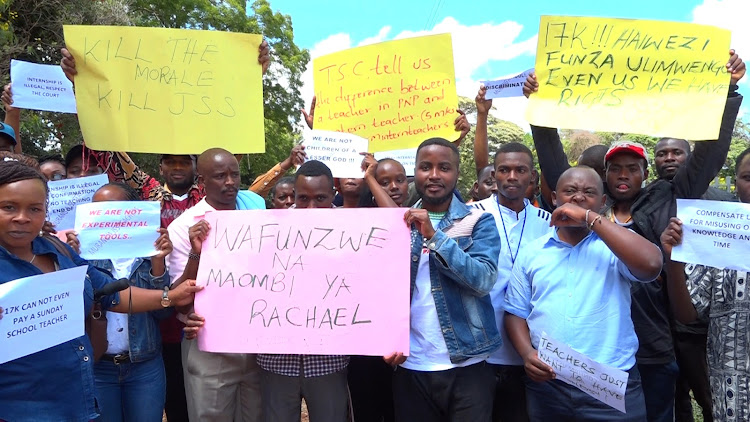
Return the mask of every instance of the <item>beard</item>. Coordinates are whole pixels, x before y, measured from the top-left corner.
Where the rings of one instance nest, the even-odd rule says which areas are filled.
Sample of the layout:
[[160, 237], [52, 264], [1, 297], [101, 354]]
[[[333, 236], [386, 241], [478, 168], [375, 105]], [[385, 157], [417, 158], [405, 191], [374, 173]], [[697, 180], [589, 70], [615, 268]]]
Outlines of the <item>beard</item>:
[[425, 195], [425, 191], [422, 189], [415, 183], [415, 188], [418, 194], [423, 202], [432, 205], [441, 205], [448, 201], [452, 200], [453, 194], [453, 189], [448, 190], [448, 191], [444, 196], [440, 197], [430, 197]]
[[167, 183], [167, 184], [170, 188], [179, 190], [188, 189], [193, 185], [195, 181], [194, 178], [189, 178], [189, 177], [179, 181], [172, 181]]

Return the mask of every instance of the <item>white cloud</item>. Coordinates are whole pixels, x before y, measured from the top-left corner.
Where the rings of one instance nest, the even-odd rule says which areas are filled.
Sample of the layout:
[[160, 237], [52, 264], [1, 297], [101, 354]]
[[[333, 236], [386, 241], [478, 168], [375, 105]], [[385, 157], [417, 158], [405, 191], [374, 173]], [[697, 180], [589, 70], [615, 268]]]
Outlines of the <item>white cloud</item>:
[[[454, 62], [457, 92], [461, 96], [474, 98], [478, 89], [480, 79], [477, 75], [488, 75], [491, 61], [509, 60], [524, 55], [534, 55], [536, 48], [537, 39], [536, 35], [527, 39], [519, 39], [523, 26], [515, 22], [508, 21], [497, 24], [487, 23], [476, 25], [463, 25], [450, 16], [435, 25], [432, 30], [418, 31], [403, 31], [390, 38], [391, 26], [382, 27], [376, 35], [363, 39], [357, 46], [366, 45], [391, 40], [441, 33], [451, 33], [454, 53]], [[514, 122], [528, 130], [524, 116], [526, 100], [522, 98], [496, 100], [497, 117]], [[310, 53], [311, 59], [338, 51], [353, 47], [354, 43], [349, 34], [334, 34], [315, 44]], [[313, 96], [312, 59], [302, 77], [303, 85], [302, 96], [308, 106]], [[527, 69], [518, 69], [519, 72]]]
[[[750, 14], [750, 1], [746, 0], [704, 0], [704, 2], [693, 9], [692, 18], [694, 23], [706, 24], [728, 29], [732, 32], [731, 48], [734, 48], [746, 64], [750, 64], [750, 26], [747, 22], [747, 19]], [[743, 85], [743, 89], [750, 86], [748, 82], [748, 75], [739, 83]]]

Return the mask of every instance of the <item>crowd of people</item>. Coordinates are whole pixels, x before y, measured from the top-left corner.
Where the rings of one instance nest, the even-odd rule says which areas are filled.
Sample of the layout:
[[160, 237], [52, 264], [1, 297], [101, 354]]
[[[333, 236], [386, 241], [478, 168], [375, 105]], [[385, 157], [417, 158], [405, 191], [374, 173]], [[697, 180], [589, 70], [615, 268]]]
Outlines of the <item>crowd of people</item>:
[[[160, 421], [165, 412], [168, 421], [299, 421], [302, 399], [312, 421], [692, 421], [691, 391], [706, 421], [750, 421], [750, 341], [748, 337], [749, 300], [743, 293], [748, 273], [670, 261], [672, 248], [682, 242], [682, 224], [676, 217], [676, 198], [735, 200], [732, 195], [708, 187], [725, 162], [741, 100], [736, 84], [745, 74], [745, 63], [731, 50], [726, 67], [731, 79], [719, 134], [712, 143], [663, 138], [651, 152], [634, 141], [590, 147], [571, 166], [556, 128], [531, 127], [536, 153], [521, 143], [509, 142], [490, 152], [486, 125], [492, 104], [481, 86], [476, 98], [477, 114], [473, 147], [477, 180], [466, 203], [457, 190], [460, 160], [458, 146], [471, 128], [463, 112], [455, 121], [456, 139], [428, 138], [418, 146], [413, 179], [399, 161], [363, 154], [362, 179], [339, 179], [320, 161], [308, 160], [303, 146], [293, 146], [288, 157], [242, 190], [238, 157], [217, 145], [197, 156], [162, 154], [159, 169], [163, 183], [143, 171], [125, 152], [95, 151], [79, 144], [64, 155], [34, 158], [23, 155], [19, 134], [20, 110], [13, 107], [12, 86], [6, 86], [1, 97], [7, 114], [0, 131], [0, 283], [87, 265], [84, 300], [87, 313], [94, 309], [107, 319], [106, 344], [99, 354], [87, 335], [0, 365], [0, 421]], [[267, 204], [276, 209], [404, 207], [404, 222], [411, 231], [410, 270], [410, 351], [381, 357], [218, 353], [200, 351], [197, 341], [206, 319], [192, 310], [202, 246], [212, 227], [202, 218], [208, 211], [265, 209]], [[111, 182], [97, 190], [91, 201], [160, 201], [161, 226], [153, 257], [86, 261], [79, 257], [80, 245], [75, 231], [59, 232], [47, 221], [47, 182], [107, 173]], [[537, 351], [542, 332], [600, 363], [628, 372], [624, 413], [557, 379], [555, 370], [540, 359]], [[750, 202], [750, 148], [739, 155], [735, 164], [736, 195], [740, 202]], [[129, 279], [129, 288], [94, 301], [95, 291], [118, 279]], [[77, 64], [65, 49], [61, 68], [74, 81]], [[541, 89], [533, 72], [523, 86], [527, 98]], [[270, 62], [269, 47], [264, 41], [257, 57], [265, 72]], [[651, 153], [659, 176], [647, 183]], [[313, 128], [314, 102], [304, 120]]]

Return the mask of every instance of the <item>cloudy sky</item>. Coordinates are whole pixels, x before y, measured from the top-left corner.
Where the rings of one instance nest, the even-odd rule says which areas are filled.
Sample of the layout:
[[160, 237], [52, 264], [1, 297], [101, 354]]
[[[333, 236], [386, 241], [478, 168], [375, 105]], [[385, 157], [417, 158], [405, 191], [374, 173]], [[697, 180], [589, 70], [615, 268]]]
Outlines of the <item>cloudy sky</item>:
[[[514, 74], [533, 67], [540, 15], [570, 15], [665, 20], [708, 24], [730, 29], [732, 33], [732, 45], [746, 61], [750, 61], [750, 0], [538, 0], [532, 1], [480, 0], [271, 0], [272, 7], [293, 18], [295, 42], [300, 46], [309, 49], [313, 58], [341, 50], [362, 45], [425, 34], [451, 32], [453, 41], [456, 84], [459, 95], [474, 98], [481, 80], [490, 80]], [[515, 122], [528, 130], [524, 117], [526, 99], [514, 98], [494, 101], [497, 117]], [[308, 105], [313, 95], [311, 62], [304, 76], [303, 98]], [[740, 91], [750, 96], [748, 78], [744, 78]], [[742, 111], [746, 120], [750, 118], [750, 104], [745, 104]]]

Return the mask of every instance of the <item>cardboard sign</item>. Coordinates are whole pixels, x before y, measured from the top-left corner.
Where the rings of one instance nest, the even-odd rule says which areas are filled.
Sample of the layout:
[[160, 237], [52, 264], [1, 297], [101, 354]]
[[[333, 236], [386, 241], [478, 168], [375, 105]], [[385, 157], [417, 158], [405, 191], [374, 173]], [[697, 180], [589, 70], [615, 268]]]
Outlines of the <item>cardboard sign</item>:
[[211, 147], [220, 146], [234, 153], [262, 153], [265, 148], [261, 66], [258, 62], [258, 51], [263, 36], [220, 31], [104, 26], [64, 26], [65, 44], [75, 58], [78, 74], [75, 80], [79, 122], [88, 147], [96, 150], [175, 154], [199, 154]]
[[730, 31], [714, 27], [687, 23], [584, 17], [542, 16], [540, 26], [535, 69], [539, 86], [539, 91], [531, 96], [527, 112], [527, 121], [537, 126], [632, 133], [697, 140], [715, 140], [718, 136], [730, 79], [726, 66], [730, 44]]
[[206, 287], [196, 296], [195, 311], [206, 319], [198, 338], [201, 350], [213, 352], [242, 353], [363, 355], [381, 356], [395, 352], [409, 353], [410, 270], [409, 266], [410, 232], [403, 220], [404, 210], [396, 208], [332, 209], [221, 211], [207, 213], [206, 218], [212, 229], [203, 245], [197, 283]]

